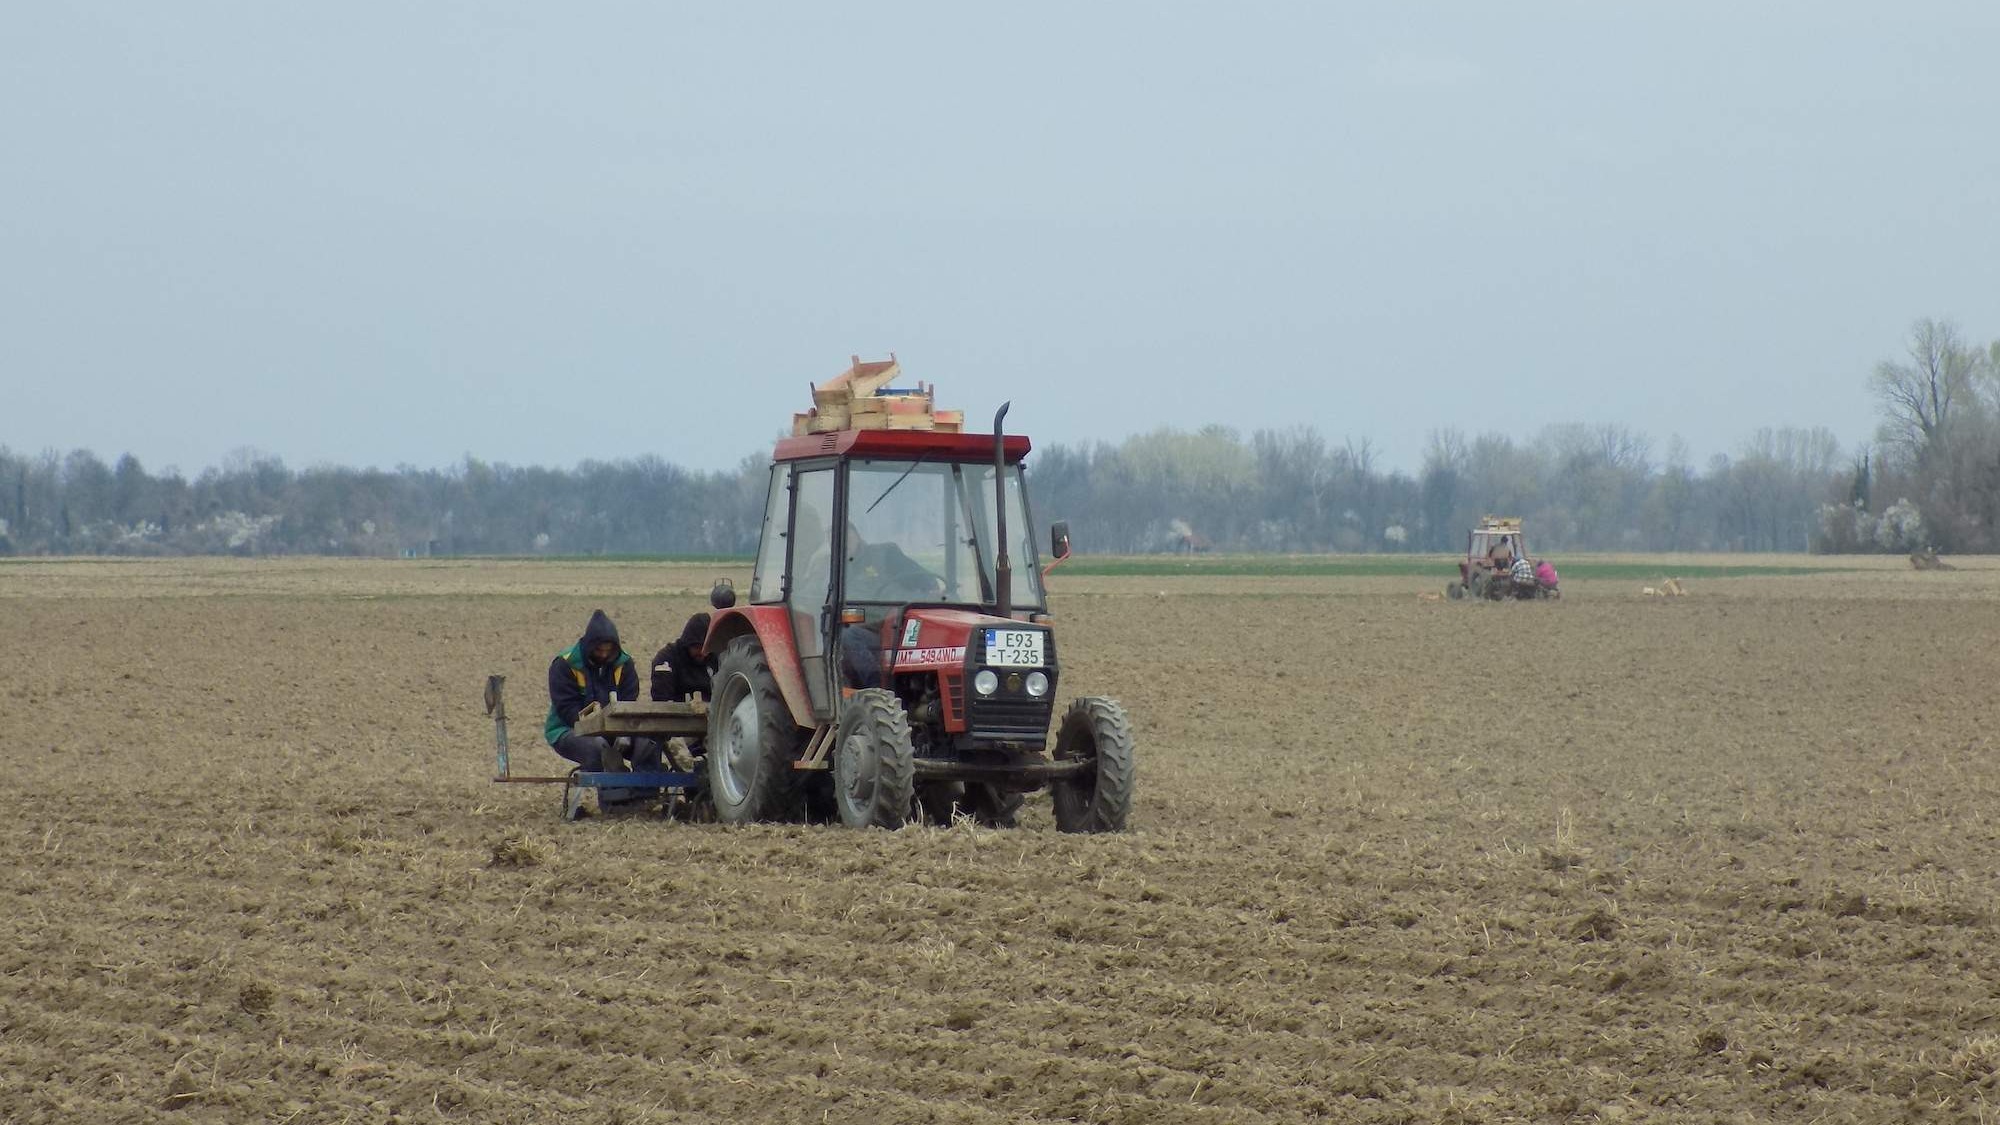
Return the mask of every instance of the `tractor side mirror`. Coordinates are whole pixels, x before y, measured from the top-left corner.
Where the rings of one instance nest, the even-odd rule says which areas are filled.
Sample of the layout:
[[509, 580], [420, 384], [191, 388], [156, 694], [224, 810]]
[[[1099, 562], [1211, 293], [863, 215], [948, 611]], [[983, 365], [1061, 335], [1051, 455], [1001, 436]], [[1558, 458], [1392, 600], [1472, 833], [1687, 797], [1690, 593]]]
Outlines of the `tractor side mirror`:
[[1058, 521], [1051, 525], [1051, 558], [1059, 560], [1067, 558], [1071, 552], [1069, 526], [1066, 521]]

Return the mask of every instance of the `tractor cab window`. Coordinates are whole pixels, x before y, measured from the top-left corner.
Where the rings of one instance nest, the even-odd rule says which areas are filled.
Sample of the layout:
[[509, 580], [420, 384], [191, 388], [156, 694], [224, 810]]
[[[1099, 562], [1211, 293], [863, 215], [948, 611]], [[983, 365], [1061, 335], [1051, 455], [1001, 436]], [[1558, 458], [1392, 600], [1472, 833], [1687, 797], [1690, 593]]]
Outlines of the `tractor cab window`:
[[[993, 465], [933, 463], [917, 460], [858, 460], [851, 463], [844, 533], [845, 601], [855, 603], [934, 602], [989, 606], [994, 601], [996, 568]], [[1042, 601], [1034, 536], [1022, 498], [1020, 471], [1017, 466], [1007, 471], [1008, 532], [1013, 605], [1040, 609]]]
[[[1006, 518], [1011, 579], [1011, 600], [1014, 606], [1038, 609], [1044, 606], [1038, 557], [1038, 538], [1034, 533], [1026, 507], [1020, 465], [1006, 468]], [[990, 575], [996, 566], [996, 523], [993, 512], [995, 468], [991, 463], [961, 466], [968, 505], [978, 520], [978, 547], [982, 564]]]
[[760, 544], [749, 592], [749, 601], [754, 604], [776, 602], [783, 598], [783, 578], [787, 538], [786, 519], [789, 500], [790, 474], [789, 465], [773, 465], [767, 497], [767, 505], [760, 534]]
[[791, 583], [787, 596], [798, 612], [814, 612], [827, 601], [831, 578], [832, 543], [830, 532], [833, 501], [834, 473], [832, 469], [816, 469], [797, 473], [789, 545]]
[[973, 533], [958, 496], [953, 464], [870, 460], [851, 463], [846, 524], [844, 531], [845, 601], [896, 603], [919, 601], [978, 603], [991, 598], [971, 541]]

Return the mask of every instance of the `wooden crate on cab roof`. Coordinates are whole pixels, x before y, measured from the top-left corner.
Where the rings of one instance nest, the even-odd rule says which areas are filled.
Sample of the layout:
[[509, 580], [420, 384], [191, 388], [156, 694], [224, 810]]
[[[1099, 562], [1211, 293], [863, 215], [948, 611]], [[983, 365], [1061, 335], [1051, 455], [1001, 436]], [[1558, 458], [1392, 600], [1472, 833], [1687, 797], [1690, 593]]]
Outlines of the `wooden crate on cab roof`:
[[864, 362], [857, 356], [852, 356], [850, 368], [832, 379], [812, 386], [814, 405], [810, 411], [794, 413], [794, 436], [852, 429], [887, 429], [962, 432], [963, 411], [934, 409], [934, 387], [920, 383], [915, 390], [896, 390], [888, 386], [901, 371], [893, 352], [888, 360]]

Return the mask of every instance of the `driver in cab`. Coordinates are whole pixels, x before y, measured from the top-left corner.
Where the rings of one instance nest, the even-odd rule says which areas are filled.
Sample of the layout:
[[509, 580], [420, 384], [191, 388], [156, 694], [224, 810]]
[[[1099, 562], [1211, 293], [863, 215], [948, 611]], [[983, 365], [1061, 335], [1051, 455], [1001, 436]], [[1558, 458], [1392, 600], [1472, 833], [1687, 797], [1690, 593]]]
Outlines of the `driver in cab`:
[[944, 592], [944, 582], [909, 556], [893, 541], [869, 543], [851, 521], [846, 528], [846, 589], [848, 598], [858, 600], [888, 600], [913, 601], [938, 599]]

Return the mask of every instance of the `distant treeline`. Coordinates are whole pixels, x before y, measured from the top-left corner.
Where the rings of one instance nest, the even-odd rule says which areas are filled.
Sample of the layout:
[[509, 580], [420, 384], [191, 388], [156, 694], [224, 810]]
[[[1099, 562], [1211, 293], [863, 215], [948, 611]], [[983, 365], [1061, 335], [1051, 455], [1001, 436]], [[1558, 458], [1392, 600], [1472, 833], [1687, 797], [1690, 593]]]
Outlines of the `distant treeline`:
[[[1877, 445], [1848, 453], [1826, 429], [1767, 428], [1697, 468], [1677, 439], [1660, 454], [1648, 436], [1620, 425], [1556, 425], [1522, 441], [1500, 434], [1433, 433], [1417, 474], [1383, 468], [1367, 441], [1332, 444], [1311, 427], [1243, 435], [1226, 427], [1158, 431], [1111, 444], [1042, 447], [1030, 455], [1028, 473], [1037, 521], [1069, 520], [1078, 550], [1110, 554], [1182, 551], [1390, 552], [1462, 550], [1467, 529], [1484, 513], [1523, 516], [1534, 550], [1905, 551], [1927, 546], [1960, 553], [2000, 551], [2000, 345], [1968, 347], [1951, 324], [1925, 320], [1912, 327], [1907, 360], [1881, 363], [1870, 382], [1883, 410]], [[472, 458], [446, 469], [289, 468], [275, 457], [244, 451], [194, 477], [150, 473], [130, 454], [109, 465], [87, 450], [26, 456], [0, 446], [0, 554], [747, 555], [754, 551], [768, 473], [761, 452], [724, 471], [693, 471], [650, 457], [557, 469], [495, 465]]]
[[130, 454], [108, 466], [88, 450], [23, 457], [0, 446], [0, 553], [121, 554], [307, 554], [383, 556], [448, 554], [575, 555], [682, 553], [712, 555], [749, 554], [755, 547], [767, 473], [763, 459], [751, 459], [730, 472], [694, 472], [652, 457], [612, 462], [587, 461], [571, 469], [493, 465], [471, 458], [446, 469], [287, 468], [277, 457], [242, 450], [190, 480], [177, 473], [151, 474]]
[[[1822, 504], [1848, 498], [1855, 470], [1826, 431], [1762, 430], [1740, 452], [1697, 471], [1675, 450], [1656, 462], [1644, 437], [1619, 427], [1556, 426], [1525, 443], [1499, 435], [1435, 434], [1419, 475], [1383, 470], [1365, 443], [1333, 446], [1311, 429], [1241, 435], [1222, 427], [1141, 434], [1115, 445], [1053, 446], [1030, 454], [1028, 476], [1037, 520], [1068, 519], [1080, 550], [1120, 553], [1195, 550], [1376, 552], [1458, 550], [1472, 522], [1485, 513], [1524, 515], [1537, 550], [1805, 550], [1819, 532]], [[273, 457], [243, 452], [193, 478], [150, 474], [130, 455], [109, 466], [88, 451], [22, 457], [0, 448], [0, 552], [83, 554], [582, 555], [679, 554], [749, 555], [755, 548], [767, 472], [761, 455], [727, 472], [695, 472], [653, 459], [584, 463], [573, 469], [519, 468], [469, 459], [443, 470], [290, 469]]]

